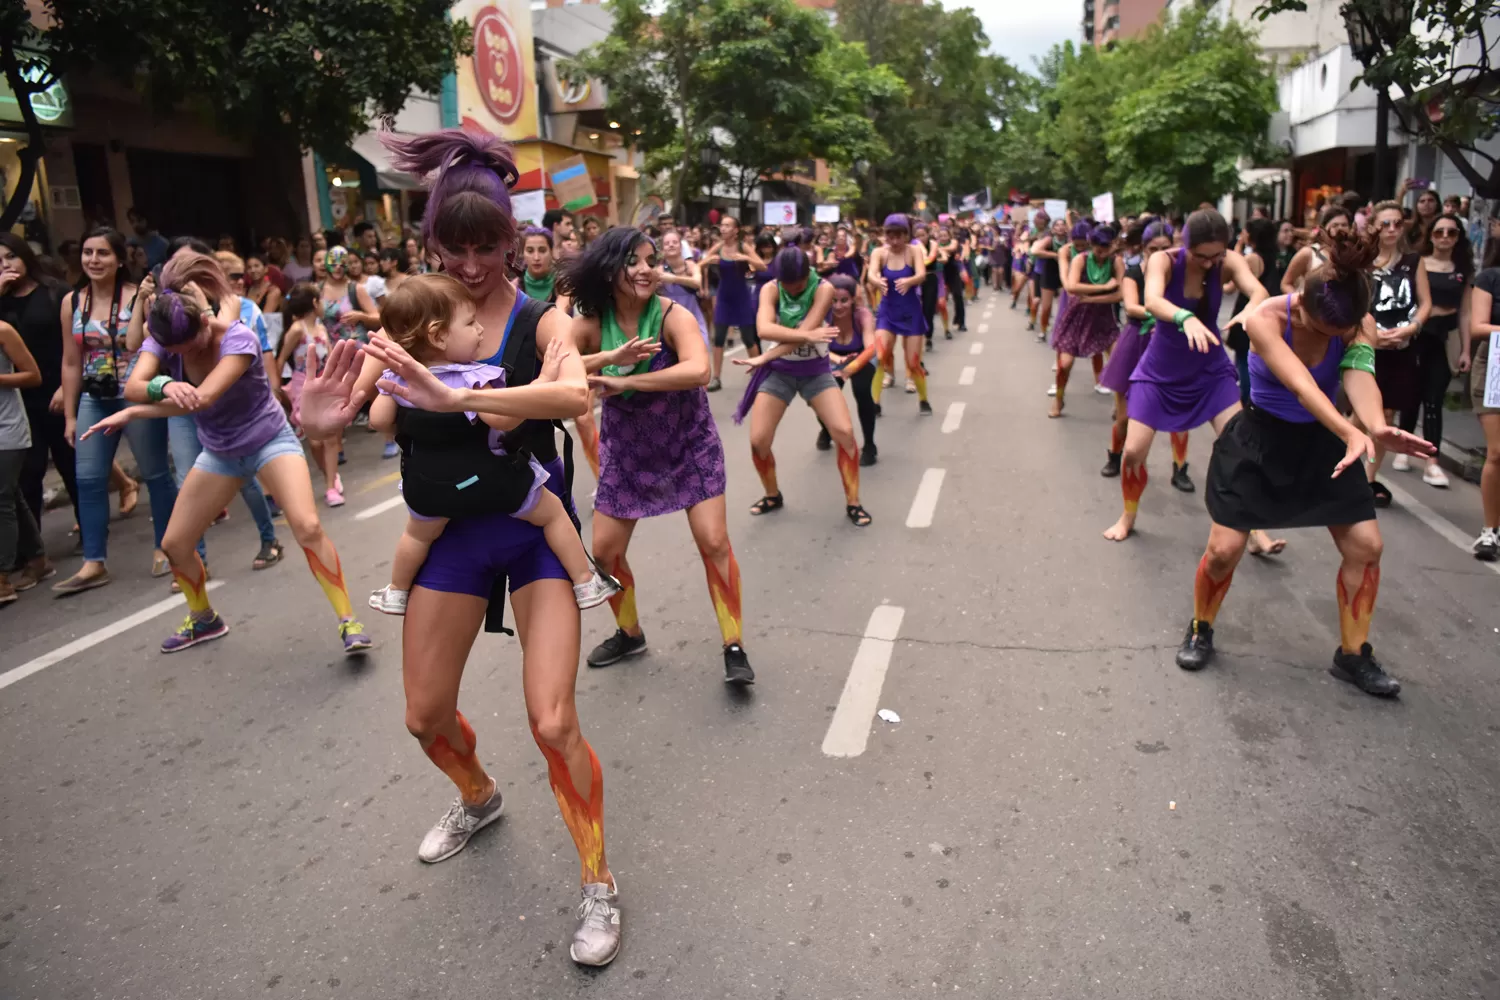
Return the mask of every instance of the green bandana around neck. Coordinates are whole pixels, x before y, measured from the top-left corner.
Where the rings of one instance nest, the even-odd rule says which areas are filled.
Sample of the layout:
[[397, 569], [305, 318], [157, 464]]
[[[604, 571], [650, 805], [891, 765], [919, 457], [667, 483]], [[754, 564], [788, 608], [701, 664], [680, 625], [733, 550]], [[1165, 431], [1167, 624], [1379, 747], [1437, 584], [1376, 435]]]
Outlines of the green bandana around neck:
[[1096, 261], [1095, 255], [1091, 252], [1086, 255], [1085, 260], [1087, 279], [1087, 283], [1091, 285], [1103, 285], [1108, 283], [1113, 276], [1113, 258], [1107, 258], [1102, 261]]
[[[663, 315], [659, 297], [652, 295], [640, 315], [635, 336], [644, 341], [660, 340]], [[613, 309], [609, 309], [601, 316], [601, 349], [606, 352], [615, 350], [632, 339], [620, 327]], [[605, 365], [600, 373], [609, 376], [625, 376], [643, 374], [650, 370], [651, 361], [650, 357], [642, 359], [630, 368], [616, 365]], [[621, 394], [623, 398], [634, 396], [635, 390], [626, 389]]]
[[811, 275], [802, 293], [796, 296], [789, 295], [783, 283], [778, 280], [778, 317], [780, 325], [790, 328], [796, 328], [806, 317], [812, 305], [816, 289], [821, 279], [816, 275]]
[[555, 286], [556, 278], [555, 272], [550, 272], [543, 278], [539, 279], [533, 278], [529, 271], [524, 271], [523, 276], [523, 291], [529, 297], [545, 302], [551, 300]]

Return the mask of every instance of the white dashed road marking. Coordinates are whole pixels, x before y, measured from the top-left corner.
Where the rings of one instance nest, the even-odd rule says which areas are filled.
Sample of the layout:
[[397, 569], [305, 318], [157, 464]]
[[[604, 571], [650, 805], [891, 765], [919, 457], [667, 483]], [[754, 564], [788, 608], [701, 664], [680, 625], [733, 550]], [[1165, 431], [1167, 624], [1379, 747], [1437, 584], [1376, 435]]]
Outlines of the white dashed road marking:
[[904, 608], [881, 604], [871, 615], [822, 745], [822, 753], [834, 757], [857, 757], [865, 751], [873, 718], [878, 708], [883, 684], [904, 615]]
[[946, 474], [946, 469], [930, 468], [924, 472], [906, 520], [906, 527], [911, 528], [925, 528], [931, 526], [943, 482]]

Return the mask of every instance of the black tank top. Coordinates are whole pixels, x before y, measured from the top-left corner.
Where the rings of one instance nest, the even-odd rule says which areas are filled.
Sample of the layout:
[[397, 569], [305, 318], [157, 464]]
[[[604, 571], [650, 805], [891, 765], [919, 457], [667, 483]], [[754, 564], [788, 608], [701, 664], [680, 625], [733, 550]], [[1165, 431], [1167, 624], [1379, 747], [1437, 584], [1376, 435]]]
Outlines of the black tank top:
[[1432, 307], [1457, 310], [1460, 306], [1466, 285], [1465, 276], [1456, 270], [1451, 272], [1444, 272], [1429, 270], [1427, 273]]

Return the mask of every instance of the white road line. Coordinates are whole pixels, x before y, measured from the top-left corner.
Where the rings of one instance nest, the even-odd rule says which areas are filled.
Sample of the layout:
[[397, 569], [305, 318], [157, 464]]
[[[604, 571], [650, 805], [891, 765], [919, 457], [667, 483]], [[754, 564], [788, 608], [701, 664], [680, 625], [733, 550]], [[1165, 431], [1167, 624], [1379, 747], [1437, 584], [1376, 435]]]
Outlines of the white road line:
[[984, 343], [977, 341], [971, 344], [969, 353], [972, 355], [979, 355], [983, 353]]
[[[989, 332], [989, 323], [981, 323], [977, 328], [977, 332], [980, 334], [985, 334]], [[988, 314], [986, 314], [987, 319]]]
[[873, 718], [879, 706], [879, 699], [905, 609], [881, 604], [871, 615], [822, 745], [822, 753], [832, 757], [857, 757], [865, 751]]
[[399, 494], [362, 510], [355, 514], [355, 520], [366, 520], [377, 516], [402, 504], [404, 497]]
[[945, 434], [955, 433], [959, 428], [966, 408], [965, 402], [955, 402], [950, 404], [941, 427], [941, 432]]
[[[1473, 539], [1466, 535], [1449, 521], [1428, 507], [1398, 485], [1391, 482], [1394, 477], [1388, 476], [1380, 481], [1390, 490], [1394, 499], [1405, 509], [1439, 535], [1466, 553], [1472, 554]], [[1475, 561], [1500, 575], [1500, 563], [1487, 563]]]
[[929, 468], [924, 472], [906, 520], [906, 528], [925, 528], [931, 526], [946, 470], [935, 468]]
[[[179, 595], [173, 595], [79, 638], [0, 675], [0, 690], [5, 688], [47, 668], [159, 616], [185, 606], [185, 599]], [[212, 591], [223, 585], [223, 581], [208, 582], [207, 590]]]
[[964, 386], [971, 385], [974, 383], [977, 370], [975, 366], [965, 366], [961, 371], [958, 382], [959, 385]]

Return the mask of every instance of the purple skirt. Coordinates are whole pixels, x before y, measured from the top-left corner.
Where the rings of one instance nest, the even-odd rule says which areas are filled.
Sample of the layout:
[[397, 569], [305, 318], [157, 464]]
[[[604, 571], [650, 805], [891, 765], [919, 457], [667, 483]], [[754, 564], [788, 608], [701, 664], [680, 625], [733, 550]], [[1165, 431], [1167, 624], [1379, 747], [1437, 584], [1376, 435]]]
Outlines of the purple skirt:
[[1126, 394], [1130, 387], [1130, 379], [1150, 340], [1149, 332], [1143, 336], [1140, 332], [1140, 322], [1132, 320], [1122, 328], [1107, 362], [1097, 382], [1116, 393]]
[[1081, 357], [1099, 354], [1108, 349], [1115, 341], [1119, 332], [1114, 317], [1112, 305], [1086, 302], [1073, 302], [1053, 327], [1052, 346], [1058, 352]]
[[1185, 432], [1208, 423], [1218, 414], [1241, 402], [1234, 365], [1221, 348], [1214, 348], [1223, 363], [1210, 365], [1189, 379], [1169, 381], [1148, 380], [1140, 377], [1144, 364], [1138, 364], [1136, 375], [1132, 377], [1127, 398], [1128, 417], [1160, 432]]
[[1053, 326], [1054, 330], [1059, 328], [1071, 304], [1071, 298], [1065, 289], [1059, 289], [1055, 306], [1055, 312], [1053, 318]]

